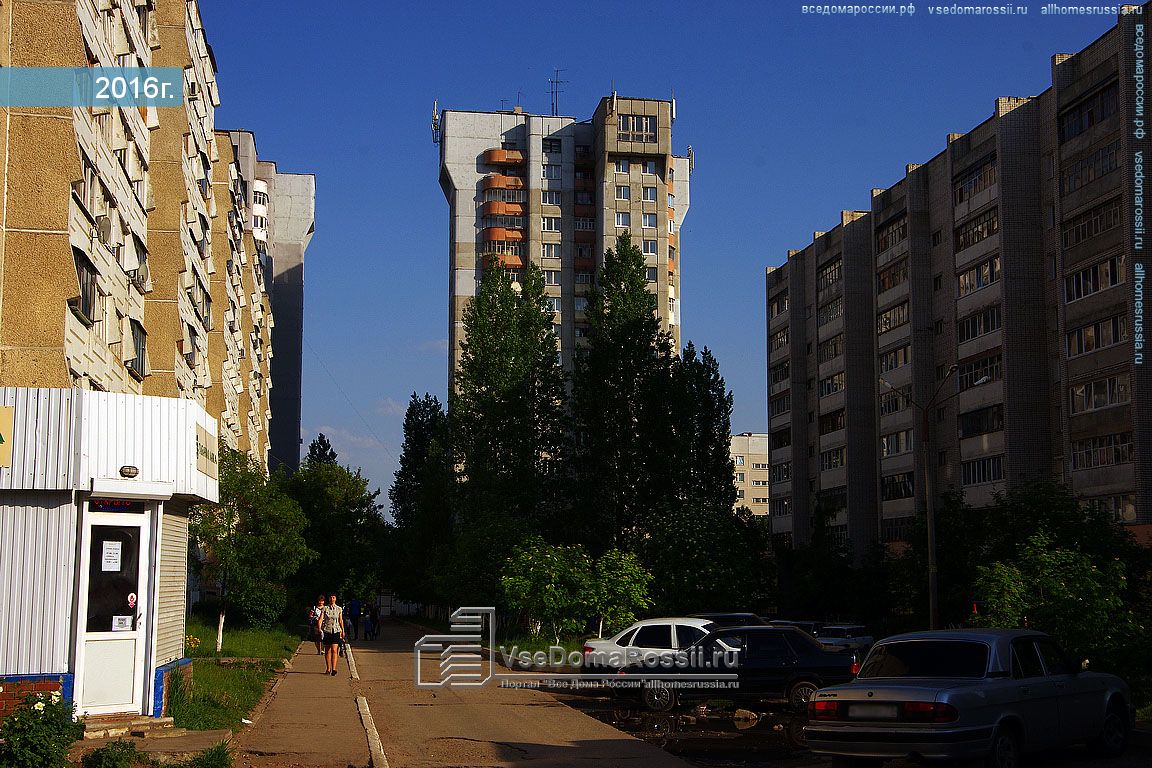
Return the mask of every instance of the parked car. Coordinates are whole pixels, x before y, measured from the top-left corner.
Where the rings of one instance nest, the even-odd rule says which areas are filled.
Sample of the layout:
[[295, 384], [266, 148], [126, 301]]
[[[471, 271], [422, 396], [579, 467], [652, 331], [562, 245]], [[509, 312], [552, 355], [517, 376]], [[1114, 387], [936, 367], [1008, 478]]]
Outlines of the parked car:
[[810, 635], [794, 627], [748, 626], [717, 628], [698, 643], [680, 653], [672, 665], [633, 664], [622, 670], [622, 675], [633, 675], [643, 705], [651, 711], [667, 711], [685, 699], [719, 698], [737, 701], [784, 701], [796, 708], [803, 709], [809, 698], [819, 687], [851, 681], [857, 669], [857, 655], [849, 651], [826, 649]]
[[843, 624], [841, 625], [828, 625], [819, 630], [817, 640], [825, 646], [834, 646], [856, 650], [867, 651], [873, 643], [873, 637], [867, 633], [867, 629], [864, 625]]
[[1087, 664], [1073, 664], [1052, 639], [1039, 632], [1027, 630], [960, 630], [910, 633], [887, 638], [874, 644], [854, 682], [820, 689], [808, 702], [807, 742], [814, 753], [844, 757], [859, 765], [879, 765], [883, 759], [911, 756], [927, 759], [984, 759], [994, 768], [1019, 766], [1020, 754], [1087, 742], [1104, 755], [1119, 755], [1125, 750], [1135, 718], [1127, 683], [1113, 675], [1086, 671]]
[[619, 669], [641, 660], [645, 654], [668, 657], [676, 650], [689, 647], [707, 635], [714, 625], [708, 619], [691, 617], [673, 617], [648, 619], [637, 622], [610, 638], [586, 640], [583, 646], [584, 670], [591, 672], [600, 672]]
[[798, 620], [776, 619], [768, 623], [773, 626], [789, 626], [796, 627], [816, 637], [824, 626], [823, 622], [807, 620]]
[[766, 620], [754, 613], [745, 613], [738, 612], [734, 613], [697, 613], [691, 614], [692, 617], [705, 619], [714, 623], [717, 627], [724, 626], [736, 626], [765, 625], [769, 623]]

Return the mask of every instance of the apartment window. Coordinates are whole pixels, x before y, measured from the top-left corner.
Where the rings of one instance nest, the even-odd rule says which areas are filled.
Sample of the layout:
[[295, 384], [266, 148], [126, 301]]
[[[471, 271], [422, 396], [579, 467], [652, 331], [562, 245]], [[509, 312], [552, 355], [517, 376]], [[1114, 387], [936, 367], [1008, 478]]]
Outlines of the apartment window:
[[746, 473], [742, 472], [735, 473], [735, 478], [736, 482], [743, 483], [745, 482], [745, 474]]
[[676, 315], [676, 299], [670, 297], [668, 301], [669, 313], [669, 322], [674, 323]]
[[942, 244], [942, 230], [937, 230], [932, 233], [931, 238], [931, 244], [934, 248]]
[[774, 397], [769, 400], [769, 415], [771, 419], [786, 413], [790, 410], [790, 394], [786, 392], [778, 396]]
[[620, 173], [625, 174], [630, 172], [630, 164], [628, 159], [619, 159], [615, 161], [615, 173]]
[[[520, 189], [505, 189], [495, 188], [484, 191], [484, 202], [499, 201], [517, 203], [522, 203], [526, 202], [527, 196], [526, 190]], [[559, 204], [559, 198], [557, 198], [557, 204]], [[545, 195], [550, 194], [545, 191]]]
[[1121, 374], [1071, 386], [1069, 390], [1070, 404], [1070, 410], [1073, 415], [1097, 410], [1130, 402], [1130, 378], [1128, 374]]
[[772, 318], [776, 317], [788, 310], [788, 293], [784, 292], [771, 299], [769, 303], [769, 317]]
[[880, 354], [880, 368], [882, 373], [890, 371], [901, 367], [907, 364], [911, 361], [911, 354], [910, 345], [904, 345]]
[[964, 173], [958, 176], [954, 182], [954, 204], [958, 205], [970, 199], [975, 195], [989, 188], [997, 182], [997, 171], [996, 156], [994, 152]]
[[787, 382], [790, 377], [790, 361], [785, 362], [772, 366], [769, 370], [769, 385], [774, 386], [778, 384]]
[[882, 477], [882, 501], [889, 501], [914, 497], [914, 474], [910, 472], [904, 472]]
[[630, 227], [630, 212], [616, 212], [615, 217], [615, 226], [618, 228], [626, 228]]
[[267, 193], [262, 191], [257, 191], [253, 190], [253, 204], [258, 205], [267, 205], [269, 198]]
[[880, 293], [894, 288], [907, 282], [908, 276], [908, 264], [907, 259], [900, 259], [877, 274], [877, 291]]
[[615, 195], [617, 200], [630, 200], [630, 185], [616, 185], [615, 190]]
[[541, 248], [541, 256], [546, 259], [553, 258], [561, 258], [561, 247], [560, 243], [542, 243]]
[[755, 504], [768, 504], [768, 497], [753, 497], [752, 501]]
[[771, 483], [778, 483], [785, 482], [791, 479], [791, 461], [787, 461], [773, 464], [770, 473], [770, 479]]
[[1099, 149], [1089, 155], [1070, 163], [1068, 167], [1061, 176], [1061, 190], [1063, 194], [1069, 194], [1098, 179], [1118, 169], [1119, 167], [1120, 140], [1116, 140], [1107, 146]]
[[656, 139], [656, 116], [638, 115], [618, 115], [618, 141], [625, 142], [643, 142], [654, 143]]
[[1127, 322], [1127, 315], [1121, 314], [1077, 328], [1067, 334], [1067, 353], [1070, 358], [1121, 343], [1128, 339]]
[[592, 192], [588, 191], [575, 191], [575, 203], [578, 205], [592, 205], [594, 204]]
[[846, 449], [843, 445], [839, 447], [827, 450], [821, 452], [820, 457], [821, 472], [845, 466], [846, 462]]
[[816, 326], [824, 326], [835, 320], [840, 318], [844, 313], [844, 297], [838, 296], [820, 308], [816, 313]]
[[657, 267], [646, 267], [645, 270], [646, 282], [653, 283], [657, 282], [658, 276]]
[[958, 295], [962, 297], [987, 286], [1000, 280], [1001, 276], [1001, 262], [999, 254], [991, 257], [991, 258], [961, 272], [958, 276]]
[[788, 346], [789, 338], [789, 329], [785, 327], [770, 335], [769, 347], [772, 352], [781, 350]]
[[942, 290], [943, 286], [943, 274], [935, 274], [933, 280], [933, 290], [938, 291]]
[[559, 232], [561, 228], [561, 217], [552, 217], [546, 216], [542, 218], [542, 231], [549, 232]]
[[1065, 277], [1065, 290], [1066, 304], [1094, 294], [1098, 292], [1118, 285], [1126, 280], [1126, 260], [1124, 254], [1120, 254], [1092, 265]]
[[595, 231], [595, 221], [591, 218], [579, 217], [575, 219], [575, 231]]
[[770, 499], [768, 503], [769, 505], [769, 514], [772, 516], [788, 516], [792, 514], [791, 505], [791, 498], [781, 498], [779, 499]]
[[960, 364], [957, 371], [959, 391], [965, 391], [976, 386], [978, 381], [982, 384], [1002, 380], [1002, 352], [998, 350], [991, 354]]
[[998, 233], [999, 229], [999, 222], [998, 207], [994, 207], [965, 222], [955, 229], [955, 248], [957, 252], [972, 246]]
[[1064, 225], [1062, 235], [1063, 247], [1067, 249], [1080, 244], [1102, 233], [1119, 226], [1120, 222], [1120, 199], [1117, 197], [1074, 217]]
[[542, 179], [557, 180], [561, 179], [561, 165], [559, 164], [546, 163], [542, 165]]
[[776, 450], [791, 446], [792, 442], [791, 430], [790, 427], [786, 427], [770, 433], [770, 442], [771, 450]]
[[1098, 436], [1076, 441], [1071, 444], [1071, 464], [1074, 471], [1132, 462], [1131, 432]]
[[100, 319], [98, 309], [99, 309], [98, 270], [88, 256], [80, 249], [73, 247], [74, 261], [78, 279], [80, 291], [78, 297], [70, 303], [72, 308], [79, 314], [81, 321], [90, 326]]
[[820, 380], [818, 389], [819, 391], [819, 397], [824, 397], [842, 391], [845, 386], [845, 372], [840, 372], [828, 377]]
[[675, 196], [670, 191], [667, 195], [667, 207], [674, 208], [675, 204]]
[[252, 219], [253, 227], [256, 229], [267, 229], [267, 218], [263, 216], [253, 216]]
[[1117, 522], [1130, 522], [1136, 519], [1135, 500], [1134, 494], [1123, 494], [1093, 498], [1086, 501], [1089, 505], [1106, 514], [1113, 520]]
[[574, 310], [577, 312], [587, 312], [588, 302], [587, 297], [581, 296], [577, 296], [574, 300]]
[[574, 332], [575, 338], [585, 338], [589, 335], [589, 330], [588, 326], [582, 325], [575, 325], [574, 328]]
[[[657, 164], [655, 160], [648, 160], [644, 161], [643, 170], [644, 175], [657, 175]], [[671, 171], [670, 173], [670, 179], [671, 177]]]
[[593, 283], [593, 272], [579, 271], [575, 273], [575, 283], [578, 285], [587, 285]]
[[901, 326], [909, 322], [909, 306], [908, 302], [903, 302], [879, 314], [877, 320], [877, 333], [882, 334], [893, 329]]
[[1003, 480], [1003, 454], [964, 462], [962, 464], [962, 485], [969, 486]]
[[819, 419], [819, 433], [821, 436], [844, 429], [845, 425], [845, 409], [842, 408], [826, 414], [822, 414]]
[[995, 304], [965, 317], [957, 322], [958, 343], [962, 343], [995, 331], [1000, 329], [1002, 325], [1001, 305]]
[[674, 219], [670, 218], [668, 220], [668, 233], [673, 235], [676, 231], [676, 223]]
[[887, 434], [881, 436], [880, 444], [881, 456], [883, 458], [889, 457], [906, 453], [911, 451], [913, 447], [913, 431], [910, 429], [906, 429]]
[[646, 255], [657, 255], [657, 240], [644, 239], [643, 242], [643, 253]]
[[657, 228], [657, 215], [654, 213], [642, 213], [642, 226], [645, 228]]
[[842, 278], [842, 259], [837, 259], [820, 268], [816, 277], [816, 285], [818, 293], [826, 291], [839, 283]]
[[967, 438], [999, 431], [1004, 428], [1003, 413], [1003, 404], [997, 404], [967, 412], [958, 416], [958, 429], [960, 438]]
[[838, 334], [818, 344], [817, 351], [817, 356], [818, 364], [823, 364], [831, 361], [843, 354], [844, 348], [844, 338], [843, 334]]
[[876, 233], [877, 253], [883, 252], [903, 241], [907, 238], [907, 218], [906, 213], [901, 213], [878, 228]]
[[558, 270], [544, 270], [543, 272], [545, 285], [557, 286], [561, 284], [561, 272]]
[[909, 387], [903, 387], [895, 391], [888, 391], [881, 394], [879, 398], [879, 416], [885, 416], [905, 410], [910, 404]]
[[655, 202], [657, 198], [657, 188], [645, 186], [643, 189], [643, 200], [647, 202]]
[[562, 193], [560, 190], [544, 190], [541, 194], [541, 200], [543, 205], [561, 205]]
[[560, 153], [562, 150], [562, 143], [560, 139], [543, 139], [541, 143], [542, 145], [542, 151], [545, 153]]
[[147, 374], [146, 358], [147, 340], [147, 335], [141, 323], [134, 319], [129, 319], [129, 323], [132, 337], [132, 357], [125, 361], [125, 366], [138, 378], [144, 378]]
[[1076, 137], [1117, 112], [1119, 104], [1119, 92], [1118, 81], [1114, 81], [1086, 97], [1060, 114], [1058, 118], [1059, 138], [1062, 143]]
[[[483, 217], [482, 224], [484, 228], [497, 227], [516, 229], [524, 229], [524, 216], [502, 215], [489, 215]], [[559, 218], [554, 220], [558, 222]]]
[[752, 487], [766, 487], [770, 484], [769, 480], [758, 480], [754, 479], [752, 482]]
[[753, 463], [753, 469], [758, 470], [770, 470], [770, 465], [765, 463]]
[[742, 500], [745, 496], [745, 491], [742, 489], [737, 489], [737, 498]]
[[545, 297], [547, 303], [551, 312], [556, 313], [561, 312], [561, 301], [560, 297]]

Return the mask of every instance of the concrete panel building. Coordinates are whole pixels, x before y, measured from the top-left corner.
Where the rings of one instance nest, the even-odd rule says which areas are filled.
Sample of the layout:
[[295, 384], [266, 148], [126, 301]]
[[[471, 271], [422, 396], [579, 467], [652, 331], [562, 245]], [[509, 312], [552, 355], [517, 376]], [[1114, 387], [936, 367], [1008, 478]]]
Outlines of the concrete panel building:
[[731, 436], [731, 447], [730, 451], [734, 467], [734, 481], [737, 491], [737, 500], [734, 507], [746, 507], [755, 515], [768, 515], [769, 469], [768, 435], [763, 433], [753, 433], [747, 432]]
[[574, 351], [584, 334], [585, 293], [593, 283], [605, 249], [614, 247], [618, 234], [627, 231], [644, 254], [648, 279], [664, 329], [671, 331], [679, 347], [680, 228], [689, 208], [690, 157], [673, 154], [671, 131], [676, 106], [671, 101], [622, 98], [614, 94], [601, 100], [591, 120], [528, 114], [518, 107], [510, 111], [484, 112], [445, 110], [440, 114], [440, 183], [449, 204], [449, 373], [451, 379], [461, 350], [463, 312], [474, 293], [485, 259], [492, 258], [515, 276], [530, 262], [541, 268], [556, 314], [555, 323], [565, 367], [571, 370]]

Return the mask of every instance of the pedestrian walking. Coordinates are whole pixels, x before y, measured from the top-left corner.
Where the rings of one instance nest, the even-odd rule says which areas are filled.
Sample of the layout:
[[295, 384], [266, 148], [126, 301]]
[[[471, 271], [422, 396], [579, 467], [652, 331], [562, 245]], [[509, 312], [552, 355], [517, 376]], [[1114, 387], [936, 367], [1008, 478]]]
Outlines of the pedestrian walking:
[[329, 594], [328, 603], [322, 607], [317, 625], [317, 629], [322, 633], [322, 641], [325, 647], [326, 669], [324, 674], [336, 675], [339, 663], [337, 654], [342, 648], [345, 636], [344, 621], [344, 613], [342, 607], [337, 604], [337, 598], [336, 594]]
[[369, 638], [374, 641], [378, 638], [380, 622], [380, 614], [378, 606], [374, 603], [369, 605], [368, 612], [368, 619], [371, 624], [371, 628]]
[[362, 606], [361, 602], [358, 598], [354, 597], [348, 602], [347, 609], [347, 616], [350, 622], [353, 636], [354, 639], [359, 640], [359, 628], [362, 611]]
[[308, 615], [309, 638], [314, 641], [318, 654], [324, 654], [322, 644], [322, 634], [319, 628], [320, 615], [325, 603], [324, 595], [320, 594], [317, 598], [315, 604], [309, 608]]

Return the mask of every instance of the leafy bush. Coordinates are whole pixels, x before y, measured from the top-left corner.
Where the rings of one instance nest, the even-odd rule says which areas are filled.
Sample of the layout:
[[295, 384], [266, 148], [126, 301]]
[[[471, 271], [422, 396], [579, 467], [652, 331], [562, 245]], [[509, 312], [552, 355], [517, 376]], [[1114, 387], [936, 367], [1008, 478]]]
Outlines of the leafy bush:
[[146, 766], [151, 765], [151, 761], [137, 749], [136, 745], [132, 741], [118, 740], [85, 754], [82, 759], [83, 768], [133, 768], [133, 766]]
[[275, 584], [256, 582], [237, 590], [233, 596], [243, 619], [251, 628], [264, 629], [272, 627], [281, 619], [287, 606], [287, 593], [283, 584]]
[[75, 741], [81, 737], [84, 728], [74, 719], [75, 709], [73, 703], [64, 701], [59, 692], [28, 694], [15, 711], [10, 714], [0, 725], [0, 737], [4, 742], [0, 747], [0, 764], [8, 768], [65, 768], [68, 752]]

